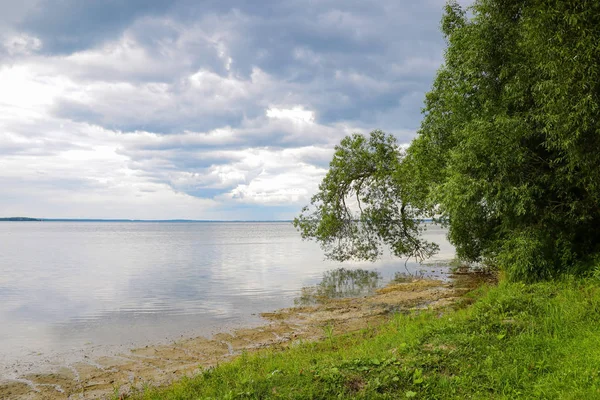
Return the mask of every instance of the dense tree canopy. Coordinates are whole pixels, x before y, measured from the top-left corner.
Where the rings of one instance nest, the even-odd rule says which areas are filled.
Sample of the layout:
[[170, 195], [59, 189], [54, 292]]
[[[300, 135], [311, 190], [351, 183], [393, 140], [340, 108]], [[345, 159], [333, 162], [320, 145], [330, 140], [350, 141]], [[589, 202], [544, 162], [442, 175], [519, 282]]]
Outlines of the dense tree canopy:
[[[546, 279], [586, 265], [600, 250], [600, 1], [549, 1], [477, 0], [468, 14], [455, 3], [448, 3], [441, 28], [448, 44], [445, 59], [426, 98], [423, 121], [417, 137], [405, 152], [401, 152], [391, 137], [377, 131], [368, 139], [358, 135], [345, 139], [337, 150], [329, 172], [312, 203], [294, 222], [304, 236], [317, 239], [337, 258], [373, 258], [382, 244], [390, 245], [396, 255], [428, 255], [435, 247], [419, 239], [420, 218], [438, 216], [449, 225], [449, 240], [456, 246], [458, 256], [464, 260], [488, 262], [503, 268], [510, 278], [523, 280]], [[351, 195], [369, 207], [357, 211], [358, 218], [344, 212], [344, 200]]]

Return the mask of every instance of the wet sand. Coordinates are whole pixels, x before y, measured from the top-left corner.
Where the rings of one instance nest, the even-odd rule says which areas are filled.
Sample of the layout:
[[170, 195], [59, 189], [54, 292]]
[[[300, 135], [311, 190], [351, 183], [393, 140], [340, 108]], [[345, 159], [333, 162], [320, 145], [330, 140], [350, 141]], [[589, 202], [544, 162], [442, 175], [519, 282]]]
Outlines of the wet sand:
[[165, 385], [183, 377], [193, 375], [207, 368], [232, 359], [244, 351], [248, 352], [267, 347], [284, 348], [300, 341], [324, 339], [327, 330], [332, 330], [333, 334], [351, 332], [383, 323], [395, 312], [409, 312], [416, 309], [440, 309], [452, 305], [467, 292], [487, 278], [474, 274], [455, 275], [451, 283], [424, 279], [392, 284], [378, 290], [374, 295], [358, 298], [330, 299], [319, 304], [283, 309], [275, 312], [260, 314], [268, 323], [257, 328], [239, 329], [229, 333], [219, 333], [210, 338], [200, 337], [176, 341], [166, 345], [155, 345], [131, 350], [115, 356], [86, 357], [85, 361], [64, 365], [58, 365], [44, 373], [25, 373], [13, 379], [0, 381], [0, 399], [93, 399], [106, 398], [116, 394], [125, 394], [148, 385]]

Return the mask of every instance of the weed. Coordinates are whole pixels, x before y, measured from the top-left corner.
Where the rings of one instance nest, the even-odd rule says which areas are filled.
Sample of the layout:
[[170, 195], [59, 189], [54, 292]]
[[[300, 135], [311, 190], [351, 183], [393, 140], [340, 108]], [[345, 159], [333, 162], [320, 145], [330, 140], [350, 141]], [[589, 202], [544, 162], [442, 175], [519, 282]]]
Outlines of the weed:
[[332, 323], [330, 322], [324, 326], [323, 329], [327, 339], [331, 345], [332, 343], [333, 345], [333, 335], [334, 327]]

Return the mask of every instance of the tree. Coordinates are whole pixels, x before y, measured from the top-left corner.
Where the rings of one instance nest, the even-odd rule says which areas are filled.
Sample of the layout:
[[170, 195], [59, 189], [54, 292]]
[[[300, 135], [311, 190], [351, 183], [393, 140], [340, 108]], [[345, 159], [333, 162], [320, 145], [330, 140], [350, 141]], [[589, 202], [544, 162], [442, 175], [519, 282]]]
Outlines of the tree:
[[[466, 260], [493, 263], [504, 269], [512, 279], [524, 280], [547, 279], [584, 266], [600, 252], [600, 78], [600, 1], [555, 1], [477, 0], [471, 9], [471, 18], [455, 3], [447, 4], [442, 22], [442, 30], [448, 44], [444, 61], [426, 98], [424, 116], [418, 136], [411, 144], [406, 153], [399, 155], [388, 184], [401, 187], [401, 208], [411, 209], [411, 216], [401, 221], [411, 227], [411, 218], [438, 215], [449, 224], [449, 240], [456, 246], [458, 256]], [[321, 230], [321, 236], [312, 236], [322, 241], [328, 233]], [[307, 238], [314, 232], [304, 231]]]
[[335, 153], [328, 172], [319, 187], [319, 191], [311, 200], [312, 208], [304, 207], [300, 216], [294, 220], [294, 226], [300, 230], [303, 238], [313, 238], [321, 244], [329, 258], [341, 261], [356, 259], [374, 260], [379, 256], [384, 245], [388, 246], [395, 255], [414, 257], [421, 259], [428, 257], [437, 249], [437, 245], [422, 240], [419, 235], [423, 228], [419, 218], [423, 212], [411, 206], [410, 200], [412, 193], [406, 180], [409, 176], [404, 173], [402, 159], [403, 153], [397, 144], [395, 138], [377, 130], [371, 133], [369, 138], [357, 134], [345, 138], [335, 149]]

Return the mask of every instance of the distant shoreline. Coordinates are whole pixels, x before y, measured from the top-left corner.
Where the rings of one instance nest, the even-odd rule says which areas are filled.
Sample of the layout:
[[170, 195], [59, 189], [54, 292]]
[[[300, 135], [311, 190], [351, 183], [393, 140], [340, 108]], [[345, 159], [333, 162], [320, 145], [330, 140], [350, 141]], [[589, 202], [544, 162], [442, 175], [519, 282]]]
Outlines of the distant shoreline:
[[[98, 219], [54, 218], [42, 218], [20, 217], [5, 217], [0, 218], [0, 222], [87, 222], [108, 223], [112, 223], [116, 222], [121, 223], [292, 223], [294, 220], [203, 220], [181, 219], [148, 220], [146, 219]], [[434, 222], [430, 218], [420, 220], [423, 222], [427, 223]]]
[[272, 223], [276, 222], [281, 223], [291, 223], [293, 220], [198, 220], [178, 219], [156, 220], [128, 219], [71, 219], [49, 218], [12, 217], [6, 217], [4, 218], [0, 218], [0, 222], [99, 222], [140, 223]]
[[7, 218], [0, 218], [0, 221], [7, 222], [21, 222], [42, 221], [42, 220], [37, 218], [21, 217], [9, 217]]

